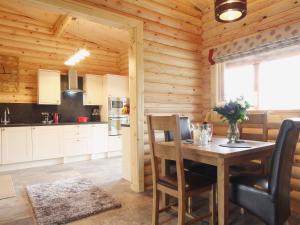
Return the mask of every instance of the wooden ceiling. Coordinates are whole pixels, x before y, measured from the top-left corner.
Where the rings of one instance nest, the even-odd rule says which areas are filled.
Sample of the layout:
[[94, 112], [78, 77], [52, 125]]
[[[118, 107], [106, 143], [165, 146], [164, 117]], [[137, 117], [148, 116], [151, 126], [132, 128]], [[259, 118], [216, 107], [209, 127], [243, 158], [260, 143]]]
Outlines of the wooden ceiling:
[[128, 49], [129, 41], [129, 35], [128, 31], [106, 26], [101, 24], [95, 23], [84, 19], [78, 18], [74, 18], [67, 15], [63, 15], [53, 12], [48, 12], [27, 4], [23, 1], [17, 0], [11, 0], [9, 1], [0, 1], [0, 11], [5, 12], [10, 14], [22, 16], [27, 18], [29, 23], [37, 23], [42, 26], [56, 37], [70, 37], [95, 43], [110, 50], [120, 52], [126, 51]]
[[[197, 8], [203, 13], [205, 13], [211, 10], [213, 6], [214, 2], [214, 0], [185, 0]], [[180, 0], [175, 0], [178, 1], [182, 1]]]

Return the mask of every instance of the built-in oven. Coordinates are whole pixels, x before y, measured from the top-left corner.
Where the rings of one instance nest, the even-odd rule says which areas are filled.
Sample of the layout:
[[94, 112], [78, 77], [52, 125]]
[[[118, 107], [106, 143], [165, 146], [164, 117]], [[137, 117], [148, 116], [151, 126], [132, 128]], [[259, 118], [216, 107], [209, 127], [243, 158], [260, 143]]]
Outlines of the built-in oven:
[[122, 111], [126, 105], [129, 105], [129, 99], [125, 97], [109, 97], [108, 100], [108, 107], [109, 117], [116, 117], [120, 116], [124, 114]]
[[120, 135], [121, 133], [121, 129], [122, 125], [129, 125], [129, 115], [125, 115], [121, 116], [109, 117], [108, 120], [109, 135], [111, 136], [116, 135]]

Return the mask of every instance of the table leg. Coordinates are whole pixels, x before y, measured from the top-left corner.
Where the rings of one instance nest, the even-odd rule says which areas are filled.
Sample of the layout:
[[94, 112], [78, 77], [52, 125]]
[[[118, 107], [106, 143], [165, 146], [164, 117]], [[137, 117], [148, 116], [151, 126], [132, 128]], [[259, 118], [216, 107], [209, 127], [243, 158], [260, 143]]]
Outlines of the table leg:
[[267, 158], [263, 158], [261, 161], [262, 166], [263, 170], [263, 173], [266, 177], [268, 175], [269, 171], [269, 157], [265, 157]]
[[229, 223], [229, 173], [229, 168], [224, 159], [220, 159], [219, 158], [217, 167], [218, 173], [218, 179], [217, 183], [218, 187], [218, 225], [228, 225]]

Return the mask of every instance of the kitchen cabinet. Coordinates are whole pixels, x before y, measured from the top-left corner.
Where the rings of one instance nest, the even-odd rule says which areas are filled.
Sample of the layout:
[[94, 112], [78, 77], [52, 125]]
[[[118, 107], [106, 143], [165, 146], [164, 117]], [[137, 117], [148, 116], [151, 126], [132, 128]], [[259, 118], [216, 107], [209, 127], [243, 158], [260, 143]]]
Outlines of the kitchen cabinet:
[[55, 126], [51, 125], [53, 126], [41, 126], [33, 127], [31, 128], [32, 134], [32, 140], [33, 156], [33, 160], [42, 160], [47, 159], [58, 158], [62, 156], [61, 137], [61, 126]]
[[103, 153], [107, 152], [108, 148], [108, 125], [106, 124], [94, 124], [96, 125], [91, 125], [91, 129], [90, 148], [89, 146], [90, 153], [94, 154]]
[[67, 126], [63, 126], [63, 148], [64, 156], [72, 156], [88, 154], [89, 152], [89, 146], [90, 126], [88, 125], [65, 125]]
[[31, 128], [29, 127], [10, 127], [8, 128], [2, 128], [1, 131], [1, 137], [2, 141], [1, 145], [2, 153], [2, 164], [9, 164], [22, 162], [31, 161], [32, 159], [32, 149]]
[[61, 103], [61, 86], [60, 71], [49, 70], [39, 69], [38, 72], [38, 104], [55, 105], [60, 105]]
[[121, 133], [122, 135], [122, 168], [123, 178], [129, 181], [131, 181], [131, 146], [130, 141], [131, 143], [130, 127], [122, 127]]
[[101, 105], [102, 105], [101, 110], [101, 119], [104, 121], [108, 122], [109, 107], [108, 106], [108, 98], [111, 97], [124, 97], [129, 98], [129, 81], [128, 76], [114, 75], [110, 74], [106, 74], [103, 78], [102, 84]]
[[122, 154], [122, 135], [117, 135], [113, 136], [108, 136], [108, 157], [121, 156]]
[[128, 76], [125, 76], [108, 74], [103, 77], [103, 86], [104, 96], [109, 97], [129, 97], [129, 81]]
[[83, 88], [84, 92], [83, 97], [83, 104], [86, 105], [101, 105], [101, 101], [102, 85], [102, 76], [98, 75], [94, 75], [88, 74], [84, 76], [83, 81]]

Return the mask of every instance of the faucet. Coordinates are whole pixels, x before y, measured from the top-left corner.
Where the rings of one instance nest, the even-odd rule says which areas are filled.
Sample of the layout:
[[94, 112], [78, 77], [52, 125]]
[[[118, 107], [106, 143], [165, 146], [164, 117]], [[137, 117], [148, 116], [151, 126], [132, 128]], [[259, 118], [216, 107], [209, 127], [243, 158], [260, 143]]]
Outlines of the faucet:
[[6, 107], [4, 111], [4, 117], [3, 121], [1, 117], [1, 123], [3, 123], [4, 125], [8, 125], [6, 124], [10, 123], [10, 117], [9, 119], [10, 112], [8, 107]]

